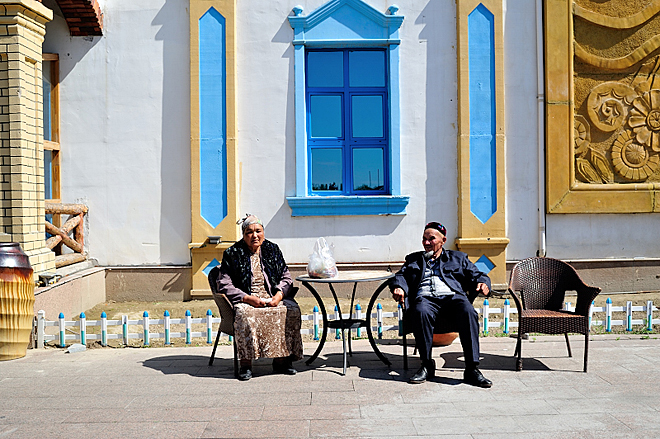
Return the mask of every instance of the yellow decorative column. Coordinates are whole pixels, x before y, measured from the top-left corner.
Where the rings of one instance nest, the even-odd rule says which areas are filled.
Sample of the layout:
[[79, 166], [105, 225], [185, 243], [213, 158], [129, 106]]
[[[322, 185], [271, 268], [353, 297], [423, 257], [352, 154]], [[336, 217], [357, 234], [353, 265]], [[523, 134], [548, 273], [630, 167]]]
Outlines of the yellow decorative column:
[[28, 256], [36, 277], [40, 273], [55, 270], [55, 255], [45, 246], [45, 230], [43, 124], [42, 93], [42, 45], [45, 33], [45, 24], [53, 18], [52, 11], [35, 0], [0, 0], [0, 155], [2, 170], [1, 193], [0, 242], [18, 242]]
[[211, 293], [207, 278], [208, 272], [221, 261], [223, 252], [241, 237], [236, 222], [238, 215], [238, 176], [236, 152], [236, 0], [190, 0], [191, 141], [191, 207], [192, 237], [190, 246], [192, 257], [192, 285], [191, 294], [193, 298], [208, 297]]
[[457, 0], [458, 82], [458, 113], [459, 217], [457, 247], [468, 254], [471, 260], [483, 271], [488, 273], [496, 289], [506, 288], [506, 258], [505, 251], [509, 241], [506, 237], [504, 143], [504, 96], [502, 0]]

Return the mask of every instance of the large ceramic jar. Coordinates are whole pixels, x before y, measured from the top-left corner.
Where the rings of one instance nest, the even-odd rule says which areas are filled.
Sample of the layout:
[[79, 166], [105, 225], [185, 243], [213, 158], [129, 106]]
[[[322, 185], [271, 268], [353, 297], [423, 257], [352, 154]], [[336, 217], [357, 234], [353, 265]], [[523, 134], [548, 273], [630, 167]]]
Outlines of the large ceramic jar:
[[0, 243], [0, 361], [15, 359], [25, 356], [29, 342], [32, 329], [34, 313], [33, 307], [35, 299], [34, 292], [33, 270], [26, 255], [18, 243]]

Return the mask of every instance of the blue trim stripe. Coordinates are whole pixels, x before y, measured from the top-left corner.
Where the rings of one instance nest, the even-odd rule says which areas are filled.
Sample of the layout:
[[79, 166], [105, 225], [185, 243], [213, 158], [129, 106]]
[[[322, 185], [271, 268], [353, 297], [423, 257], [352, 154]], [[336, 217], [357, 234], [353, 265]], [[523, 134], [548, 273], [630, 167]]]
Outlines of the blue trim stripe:
[[200, 122], [200, 202], [201, 216], [215, 229], [227, 215], [227, 178], [226, 121], [226, 29], [224, 17], [214, 8], [210, 8], [199, 20], [199, 100]]
[[494, 32], [494, 15], [481, 3], [468, 17], [468, 30], [470, 125], [470, 203], [471, 211], [482, 223], [486, 223], [497, 210], [496, 131], [495, 49]]

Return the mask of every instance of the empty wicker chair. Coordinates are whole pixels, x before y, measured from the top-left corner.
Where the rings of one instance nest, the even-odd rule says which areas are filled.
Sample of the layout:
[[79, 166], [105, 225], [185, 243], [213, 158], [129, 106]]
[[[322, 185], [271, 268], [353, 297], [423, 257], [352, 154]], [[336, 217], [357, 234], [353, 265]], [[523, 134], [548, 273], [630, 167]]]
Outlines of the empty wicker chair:
[[[584, 372], [587, 372], [589, 332], [589, 312], [592, 302], [600, 292], [600, 288], [586, 285], [581, 279], [572, 266], [558, 259], [534, 257], [523, 260], [516, 264], [511, 273], [508, 291], [512, 295], [518, 309], [519, 323], [516, 349], [514, 354], [517, 358], [516, 367], [518, 371], [522, 370], [522, 358], [521, 354], [523, 333], [565, 334], [569, 358], [572, 354], [568, 334], [576, 333], [585, 335], [584, 360]], [[574, 312], [563, 310], [565, 291], [577, 291], [577, 300]]]
[[[221, 320], [216, 337], [212, 353], [209, 362], [210, 367], [213, 363], [221, 332], [231, 336], [234, 336], [234, 311], [233, 306], [227, 297], [223, 294], [217, 294], [217, 281], [219, 274], [219, 270], [220, 266], [216, 266], [210, 270], [208, 278], [213, 297], [219, 309]], [[235, 339], [233, 337], [233, 357], [234, 373], [235, 377], [238, 377], [238, 362], [237, 347]]]

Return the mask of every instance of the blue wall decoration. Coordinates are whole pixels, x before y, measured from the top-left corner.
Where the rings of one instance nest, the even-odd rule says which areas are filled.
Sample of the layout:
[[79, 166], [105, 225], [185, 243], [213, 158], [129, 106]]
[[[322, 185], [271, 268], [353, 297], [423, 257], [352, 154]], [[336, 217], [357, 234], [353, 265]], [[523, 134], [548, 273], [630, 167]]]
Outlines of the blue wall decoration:
[[215, 8], [210, 8], [199, 20], [199, 92], [200, 130], [200, 204], [201, 216], [215, 229], [227, 215], [227, 194], [226, 105], [226, 32], [225, 19]]
[[470, 205], [471, 211], [482, 223], [486, 223], [497, 210], [496, 132], [495, 50], [494, 15], [481, 3], [468, 17], [469, 88], [470, 162]]

